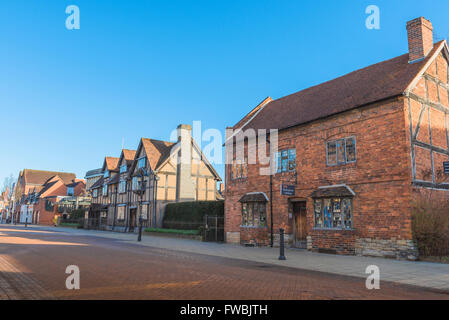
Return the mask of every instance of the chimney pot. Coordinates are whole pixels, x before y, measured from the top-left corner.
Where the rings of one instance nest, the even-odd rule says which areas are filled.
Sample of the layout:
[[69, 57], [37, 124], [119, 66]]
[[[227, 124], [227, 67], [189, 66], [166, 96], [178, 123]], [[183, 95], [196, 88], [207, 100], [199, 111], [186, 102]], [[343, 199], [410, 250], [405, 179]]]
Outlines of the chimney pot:
[[408, 22], [407, 23], [408, 45], [409, 49], [409, 63], [425, 58], [433, 48], [433, 27], [431, 22], [423, 17], [414, 19]]

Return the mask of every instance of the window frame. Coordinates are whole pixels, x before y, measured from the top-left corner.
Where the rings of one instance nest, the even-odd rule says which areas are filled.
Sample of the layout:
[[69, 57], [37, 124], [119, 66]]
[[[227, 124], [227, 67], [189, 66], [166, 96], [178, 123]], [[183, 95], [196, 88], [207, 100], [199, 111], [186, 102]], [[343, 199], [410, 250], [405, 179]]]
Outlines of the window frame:
[[[142, 157], [136, 160], [138, 161], [137, 166], [138, 169], [145, 168], [147, 164], [146, 157]], [[141, 165], [141, 161], [144, 160], [144, 163], [142, 167]]]
[[92, 192], [92, 194], [93, 198], [97, 198], [98, 196], [98, 189], [94, 189]]
[[120, 167], [120, 173], [126, 173], [127, 171], [127, 165], [125, 164], [121, 166]]
[[[325, 145], [326, 159], [326, 165], [330, 167], [331, 167], [355, 163], [357, 162], [357, 140], [355, 136], [349, 136], [343, 138], [326, 141]], [[353, 140], [354, 154], [354, 160], [352, 160], [348, 161], [347, 142], [347, 141], [351, 139]], [[344, 145], [343, 152], [344, 150], [344, 162], [339, 162], [338, 154], [338, 143], [339, 141], [343, 141]], [[335, 143], [335, 163], [329, 163], [329, 145], [333, 143]]]
[[[297, 169], [296, 162], [296, 148], [285, 148], [287, 149], [282, 149], [278, 151], [275, 153], [276, 169], [276, 173], [287, 173], [296, 172], [296, 167]], [[293, 150], [294, 152], [294, 157], [293, 160], [290, 156]], [[293, 163], [294, 165], [292, 169], [290, 169], [290, 164]], [[283, 164], [285, 160], [285, 171], [283, 168]], [[284, 151], [286, 154], [285, 158], [283, 155]]]
[[102, 190], [102, 194], [103, 196], [107, 196], [108, 194], [108, 185], [106, 184], [104, 184]]
[[[353, 197], [343, 196], [345, 197], [337, 196], [335, 197], [317, 198], [313, 199], [313, 229], [320, 230], [333, 230], [348, 231], [354, 230], [354, 218], [353, 201]], [[325, 201], [329, 201], [329, 205], [331, 210], [330, 220], [331, 226], [325, 226], [325, 221], [327, 220], [324, 215]], [[349, 226], [346, 225], [346, 214], [343, 206], [345, 201], [349, 201], [350, 207], [349, 206], [350, 222]], [[334, 226], [335, 218], [337, 212], [340, 217], [341, 226]], [[336, 211], [335, 202], [336, 199], [338, 199], [339, 207], [338, 211]], [[320, 212], [319, 216], [317, 214], [317, 201], [320, 205]], [[321, 225], [317, 225], [317, 217], [321, 218]]]
[[[231, 180], [235, 181], [236, 180], [242, 180], [247, 178], [248, 176], [248, 162], [246, 157], [245, 159], [241, 160], [234, 159], [231, 164], [231, 168], [230, 172]], [[240, 174], [235, 175], [235, 172], [237, 172]]]
[[[267, 209], [266, 207], [267, 203], [262, 201], [253, 201], [249, 202], [241, 202], [241, 221], [240, 228], [268, 228], [267, 221]], [[249, 207], [251, 207], [252, 224], [248, 224], [248, 220], [250, 209], [249, 211]], [[246, 223], [244, 223], [244, 215], [245, 217], [244, 207], [246, 207]], [[257, 223], [256, 225], [255, 213], [257, 210]], [[265, 222], [262, 225], [261, 221]]]
[[109, 178], [110, 177], [110, 173], [109, 170], [106, 169], [103, 176], [105, 178]]
[[127, 183], [126, 185], [126, 180], [121, 180], [123, 181], [119, 181], [119, 194], [121, 194], [126, 193]]

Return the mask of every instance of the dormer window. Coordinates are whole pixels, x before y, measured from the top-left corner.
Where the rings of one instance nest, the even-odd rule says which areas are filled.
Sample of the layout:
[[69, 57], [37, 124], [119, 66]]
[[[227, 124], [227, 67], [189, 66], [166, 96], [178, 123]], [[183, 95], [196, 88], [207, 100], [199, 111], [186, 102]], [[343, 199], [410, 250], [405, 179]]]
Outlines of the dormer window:
[[67, 196], [74, 196], [74, 187], [68, 187], [67, 190]]
[[120, 167], [120, 173], [125, 173], [127, 170], [127, 165], [125, 164], [121, 166]]
[[146, 166], [146, 158], [144, 157], [139, 159], [138, 160], [138, 166], [139, 170], [141, 168], [145, 168]]
[[104, 173], [104, 178], [108, 178], [110, 175], [109, 169], [108, 171], [107, 169]]

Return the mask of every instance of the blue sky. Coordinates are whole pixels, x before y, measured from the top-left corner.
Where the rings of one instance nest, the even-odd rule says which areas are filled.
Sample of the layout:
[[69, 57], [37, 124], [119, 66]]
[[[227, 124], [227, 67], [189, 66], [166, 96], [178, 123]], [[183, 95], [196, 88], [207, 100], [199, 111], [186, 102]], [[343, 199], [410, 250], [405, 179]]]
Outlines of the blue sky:
[[[233, 124], [267, 96], [278, 98], [371, 64], [407, 53], [406, 21], [423, 15], [432, 21], [437, 38], [449, 38], [449, 0], [407, 0], [407, 5], [402, 1], [284, 1], [280, 0], [194, 1], [57, 0], [53, 1], [7, 0], [0, 2], [0, 127], [1, 131], [0, 184], [9, 173], [16, 175], [24, 168], [75, 172], [81, 178], [87, 170], [101, 166], [104, 156], [119, 156], [123, 138], [125, 148], [136, 149], [140, 137], [169, 140], [170, 131], [179, 124], [201, 119], [203, 129], [216, 128], [224, 132], [225, 127]], [[372, 3], [380, 8], [381, 30], [368, 30], [365, 26], [365, 8]], [[65, 26], [65, 7], [73, 4], [80, 8], [81, 29], [68, 31]], [[223, 166], [217, 166], [218, 172], [223, 176]]]

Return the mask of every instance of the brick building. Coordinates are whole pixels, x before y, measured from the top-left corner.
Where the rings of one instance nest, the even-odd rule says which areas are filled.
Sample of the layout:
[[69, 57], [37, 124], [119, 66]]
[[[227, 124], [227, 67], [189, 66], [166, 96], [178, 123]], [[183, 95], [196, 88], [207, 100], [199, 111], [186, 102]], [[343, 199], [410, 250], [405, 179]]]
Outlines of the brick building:
[[56, 213], [56, 209], [55, 204], [65, 198], [84, 196], [86, 186], [84, 180], [78, 179], [74, 173], [59, 172], [27, 169], [20, 172], [14, 191], [15, 205], [14, 217], [11, 222], [29, 223], [51, 225], [53, 218]]
[[[227, 242], [259, 245], [278, 244], [279, 228], [284, 228], [289, 245], [316, 251], [344, 254], [387, 256], [414, 259], [417, 255], [411, 229], [411, 205], [415, 194], [430, 188], [443, 197], [449, 197], [449, 184], [441, 176], [444, 161], [449, 161], [449, 97], [448, 46], [446, 41], [433, 43], [432, 24], [422, 17], [407, 23], [409, 53], [368, 67], [324, 83], [276, 100], [267, 98], [232, 128], [235, 134], [225, 147], [233, 162], [226, 165], [225, 213], [225, 231]], [[248, 156], [256, 152], [245, 139], [244, 157], [236, 158], [234, 137], [245, 136], [250, 129], [266, 131], [270, 129], [278, 129], [278, 153], [270, 155], [275, 161], [275, 175], [260, 175], [262, 166], [258, 157], [256, 163], [248, 162]], [[234, 151], [230, 154], [230, 142]]]

